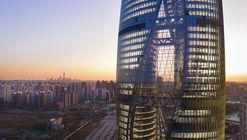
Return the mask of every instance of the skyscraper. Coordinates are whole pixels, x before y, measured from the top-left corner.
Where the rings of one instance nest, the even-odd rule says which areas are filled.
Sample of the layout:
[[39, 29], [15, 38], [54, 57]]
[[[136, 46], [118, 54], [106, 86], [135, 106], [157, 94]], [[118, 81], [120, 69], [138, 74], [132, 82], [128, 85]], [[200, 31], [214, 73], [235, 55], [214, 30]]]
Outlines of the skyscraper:
[[[222, 0], [122, 0], [119, 31], [118, 49], [117, 74], [117, 139], [169, 139], [173, 140], [184, 139], [212, 139], [223, 140], [225, 128], [225, 64], [223, 14], [222, 11]], [[168, 104], [173, 105], [171, 108]]]

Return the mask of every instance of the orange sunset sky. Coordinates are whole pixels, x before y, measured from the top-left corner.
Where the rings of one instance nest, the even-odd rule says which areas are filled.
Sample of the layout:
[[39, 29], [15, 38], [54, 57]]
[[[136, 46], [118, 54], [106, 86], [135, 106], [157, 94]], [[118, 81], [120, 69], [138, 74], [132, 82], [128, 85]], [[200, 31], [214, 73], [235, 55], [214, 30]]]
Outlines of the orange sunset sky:
[[[65, 72], [66, 76], [74, 79], [89, 80], [115, 80], [116, 76], [117, 44], [118, 30], [121, 0], [98, 0], [94, 1], [88, 0], [73, 0], [69, 1], [65, 0], [38, 0], [34, 1], [28, 0], [13, 0], [9, 1], [0, 1], [0, 80], [27, 79], [40, 79], [57, 78]], [[247, 49], [245, 41], [246, 40], [247, 24], [246, 10], [247, 0], [224, 0], [224, 6], [226, 61], [226, 67], [227, 81], [247, 81], [247, 54], [246, 56]]]

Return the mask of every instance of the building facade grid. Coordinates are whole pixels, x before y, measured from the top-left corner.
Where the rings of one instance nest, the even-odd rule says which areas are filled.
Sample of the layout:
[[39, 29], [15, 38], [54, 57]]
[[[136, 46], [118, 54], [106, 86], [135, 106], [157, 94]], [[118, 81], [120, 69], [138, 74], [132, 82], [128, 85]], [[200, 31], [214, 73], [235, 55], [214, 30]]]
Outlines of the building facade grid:
[[[224, 32], [222, 6], [222, 0], [122, 0], [120, 20], [118, 48], [117, 75], [117, 139], [218, 139], [224, 139], [225, 124], [225, 71]], [[171, 118], [167, 117], [166, 111], [159, 107], [142, 105], [135, 102], [134, 98], [141, 95], [148, 97], [150, 96], [177, 97], [180, 103], [175, 106]]]

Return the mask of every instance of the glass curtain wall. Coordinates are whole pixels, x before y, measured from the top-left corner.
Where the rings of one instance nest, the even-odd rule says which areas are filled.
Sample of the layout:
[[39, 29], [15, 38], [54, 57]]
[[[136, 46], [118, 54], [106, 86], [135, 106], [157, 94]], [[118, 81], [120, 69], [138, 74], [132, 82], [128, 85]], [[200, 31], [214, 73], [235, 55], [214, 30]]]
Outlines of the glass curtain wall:
[[[219, 140], [224, 139], [225, 107], [225, 68], [224, 35], [222, 5], [222, 0], [122, 0], [119, 31], [117, 69], [117, 139], [182, 139], [215, 139]], [[135, 99], [139, 96], [176, 97], [180, 103], [176, 108], [171, 117], [167, 121], [166, 111], [159, 107], [137, 103]]]

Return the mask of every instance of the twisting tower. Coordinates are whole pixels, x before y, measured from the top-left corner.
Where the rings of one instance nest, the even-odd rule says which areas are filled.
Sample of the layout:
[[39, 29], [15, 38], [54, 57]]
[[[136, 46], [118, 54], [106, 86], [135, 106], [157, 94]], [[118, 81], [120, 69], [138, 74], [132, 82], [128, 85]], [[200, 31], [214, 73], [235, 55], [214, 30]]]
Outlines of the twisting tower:
[[222, 0], [122, 0], [119, 34], [118, 50], [117, 79], [118, 90], [117, 95], [117, 139], [167, 139], [172, 140], [183, 139], [209, 139], [224, 140], [225, 102], [225, 74], [224, 41]]

